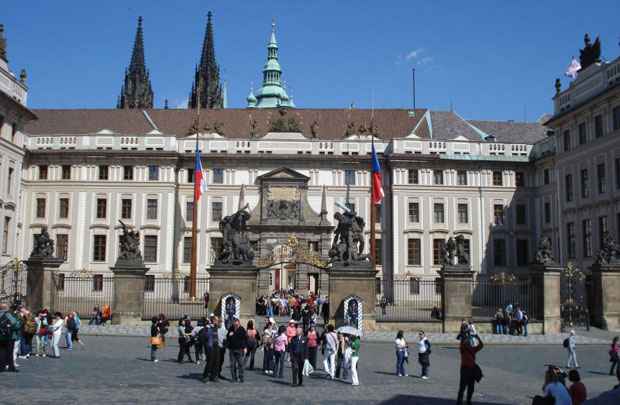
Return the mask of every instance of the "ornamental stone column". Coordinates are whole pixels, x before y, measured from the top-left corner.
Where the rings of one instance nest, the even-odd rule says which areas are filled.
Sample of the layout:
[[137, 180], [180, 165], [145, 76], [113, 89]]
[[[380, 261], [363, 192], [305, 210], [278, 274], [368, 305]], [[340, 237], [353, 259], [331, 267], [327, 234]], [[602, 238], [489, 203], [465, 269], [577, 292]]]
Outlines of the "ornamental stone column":
[[603, 245], [596, 258], [595, 262], [591, 267], [591, 312], [593, 324], [604, 329], [611, 330], [615, 330], [620, 329], [620, 251], [619, 247], [609, 233], [605, 233], [603, 240]]
[[464, 240], [462, 236], [455, 239], [451, 237], [447, 240], [444, 248], [442, 269], [440, 273], [442, 285], [443, 329], [443, 333], [452, 332], [459, 332], [461, 327], [462, 321], [472, 317], [472, 307], [473, 285], [474, 273], [471, 268], [469, 258], [464, 249]]
[[54, 311], [54, 298], [57, 289], [55, 283], [55, 274], [59, 266], [65, 262], [62, 258], [54, 257], [54, 241], [48, 236], [47, 227], [43, 227], [40, 234], [35, 236], [35, 245], [31, 254], [28, 260], [24, 261], [27, 267], [27, 282], [26, 305], [33, 311], [38, 311], [44, 308]]
[[144, 307], [144, 298], [145, 276], [150, 269], [144, 265], [142, 255], [139, 249], [140, 238], [139, 232], [129, 230], [127, 226], [120, 220], [123, 229], [123, 233], [120, 237], [120, 254], [114, 266], [110, 268], [114, 275], [114, 289], [112, 311], [112, 324], [134, 325], [142, 322]]
[[561, 317], [561, 275], [564, 268], [556, 263], [551, 250], [551, 241], [549, 237], [544, 237], [540, 240], [534, 263], [529, 267], [532, 286], [533, 308], [528, 308], [530, 315], [530, 319], [540, 319], [542, 322], [542, 334], [560, 333], [562, 324]]

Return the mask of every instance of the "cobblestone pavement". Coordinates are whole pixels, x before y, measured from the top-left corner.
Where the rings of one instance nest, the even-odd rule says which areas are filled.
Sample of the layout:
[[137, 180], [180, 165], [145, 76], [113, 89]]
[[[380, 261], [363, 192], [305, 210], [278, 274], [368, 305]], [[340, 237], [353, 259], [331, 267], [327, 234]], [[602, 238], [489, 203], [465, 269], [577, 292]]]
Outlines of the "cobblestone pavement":
[[[529, 335], [528, 337], [507, 335], [481, 334], [482, 337], [486, 343], [493, 344], [506, 344], [510, 345], [533, 344], [548, 344], [550, 345], [561, 344], [568, 334]], [[119, 325], [93, 326], [83, 325], [79, 332], [84, 335], [105, 336], [148, 336], [150, 333], [150, 327], [146, 325], [142, 326], [125, 326]], [[607, 332], [592, 328], [589, 332], [577, 330], [577, 344], [608, 344], [614, 335], [613, 332]], [[363, 341], [374, 342], [392, 342], [395, 337], [395, 332], [385, 332], [367, 332], [363, 338]], [[433, 342], [444, 344], [456, 344], [456, 334], [452, 333], [445, 334], [437, 333], [429, 333], [428, 335]], [[413, 340], [417, 337], [417, 333], [413, 332], [408, 332], [404, 334], [408, 340]], [[169, 336], [176, 337], [176, 328], [170, 327]]]
[[[242, 404], [275, 403], [308, 404], [410, 404], [441, 405], [454, 403], [458, 381], [459, 355], [454, 346], [444, 346], [435, 342], [431, 359], [431, 377], [428, 381], [418, 378], [419, 369], [413, 355], [408, 366], [409, 377], [394, 376], [394, 355], [392, 343], [363, 343], [359, 365], [361, 386], [354, 387], [341, 381], [328, 381], [320, 370], [304, 381], [304, 387], [289, 387], [290, 369], [285, 368], [285, 380], [278, 380], [254, 371], [246, 371], [245, 384], [233, 384], [229, 381], [204, 384], [198, 380], [203, 367], [188, 363], [180, 365], [174, 361], [178, 349], [174, 340], [170, 338], [168, 347], [160, 353], [161, 361], [157, 364], [147, 361], [148, 349], [145, 338], [121, 337], [84, 336], [86, 347], [62, 352], [62, 359], [34, 358], [19, 361], [21, 373], [4, 373], [0, 375], [0, 404], [101, 404], [172, 403], [187, 404], [202, 403]], [[487, 346], [479, 355], [479, 362], [485, 375], [481, 383], [476, 386], [475, 403], [480, 405], [529, 404], [532, 397], [541, 391], [545, 363], [563, 364], [566, 359], [565, 350], [559, 345], [516, 346]], [[582, 376], [591, 397], [615, 385], [614, 378], [607, 375], [609, 365], [606, 346], [586, 345], [577, 348]], [[261, 365], [262, 355], [257, 353], [257, 362]], [[230, 376], [227, 367], [224, 375]]]

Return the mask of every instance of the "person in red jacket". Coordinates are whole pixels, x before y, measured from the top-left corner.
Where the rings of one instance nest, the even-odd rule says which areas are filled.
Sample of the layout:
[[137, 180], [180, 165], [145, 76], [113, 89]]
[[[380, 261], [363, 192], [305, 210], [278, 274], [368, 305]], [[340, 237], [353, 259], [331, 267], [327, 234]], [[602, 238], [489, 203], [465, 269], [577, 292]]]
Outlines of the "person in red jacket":
[[471, 404], [471, 401], [474, 391], [475, 382], [481, 378], [481, 372], [479, 368], [476, 364], [476, 353], [483, 349], [483, 344], [478, 335], [473, 335], [468, 331], [466, 331], [460, 340], [460, 348], [461, 362], [459, 388], [457, 400], [457, 405], [462, 405], [463, 401], [463, 395], [466, 388], [467, 388], [467, 397], [466, 404]]

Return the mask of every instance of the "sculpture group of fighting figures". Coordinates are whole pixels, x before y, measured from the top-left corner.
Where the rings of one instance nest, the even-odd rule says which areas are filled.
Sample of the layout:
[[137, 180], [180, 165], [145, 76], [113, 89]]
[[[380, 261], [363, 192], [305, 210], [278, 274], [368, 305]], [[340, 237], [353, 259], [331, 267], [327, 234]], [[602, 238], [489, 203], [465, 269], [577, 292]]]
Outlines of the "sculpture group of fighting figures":
[[470, 262], [470, 258], [465, 248], [465, 237], [462, 235], [458, 235], [455, 237], [449, 237], [444, 245], [442, 255], [443, 265], [468, 265]]
[[329, 252], [330, 260], [335, 263], [339, 262], [346, 265], [356, 262], [360, 262], [368, 260], [368, 255], [363, 253], [365, 245], [364, 240], [364, 230], [365, 222], [354, 210], [349, 207], [342, 206], [344, 213], [338, 212], [334, 214], [334, 219], [338, 222], [335, 230], [331, 248]]
[[217, 256], [216, 263], [221, 264], [232, 264], [236, 265], [243, 264], [251, 264], [254, 258], [254, 252], [250, 245], [249, 241], [246, 234], [246, 229], [247, 223], [251, 216], [248, 210], [249, 205], [248, 204], [233, 214], [225, 217], [219, 222], [219, 229], [223, 237], [222, 249]]

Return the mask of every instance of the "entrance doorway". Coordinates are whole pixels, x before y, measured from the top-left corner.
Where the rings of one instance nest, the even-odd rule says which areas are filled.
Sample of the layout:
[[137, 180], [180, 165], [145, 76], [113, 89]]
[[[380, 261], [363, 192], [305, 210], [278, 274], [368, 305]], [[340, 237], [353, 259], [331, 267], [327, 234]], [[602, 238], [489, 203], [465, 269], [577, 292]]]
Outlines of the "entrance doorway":
[[309, 290], [314, 293], [318, 293], [319, 283], [319, 274], [317, 273], [315, 274], [308, 274], [309, 280]]

